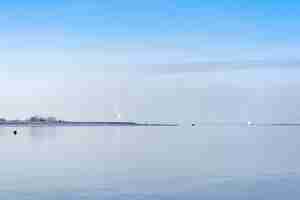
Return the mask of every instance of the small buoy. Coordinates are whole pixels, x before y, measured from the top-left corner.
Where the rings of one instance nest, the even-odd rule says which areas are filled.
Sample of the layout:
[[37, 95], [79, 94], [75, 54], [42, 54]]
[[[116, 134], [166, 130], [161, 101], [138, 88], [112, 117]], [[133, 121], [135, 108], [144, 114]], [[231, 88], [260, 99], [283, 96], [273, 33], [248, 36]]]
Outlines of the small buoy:
[[13, 131], [14, 135], [17, 135], [17, 130], [15, 130]]

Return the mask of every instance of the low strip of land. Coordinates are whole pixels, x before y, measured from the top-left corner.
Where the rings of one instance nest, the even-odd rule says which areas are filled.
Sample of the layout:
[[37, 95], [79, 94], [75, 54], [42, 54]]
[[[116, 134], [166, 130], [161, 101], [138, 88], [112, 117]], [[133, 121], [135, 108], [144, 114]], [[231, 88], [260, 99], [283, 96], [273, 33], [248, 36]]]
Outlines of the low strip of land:
[[65, 121], [45, 122], [40, 122], [20, 121], [6, 121], [4, 122], [0, 122], [0, 126], [178, 126], [178, 124], [174, 123], [146, 123], [128, 122], [83, 122]]

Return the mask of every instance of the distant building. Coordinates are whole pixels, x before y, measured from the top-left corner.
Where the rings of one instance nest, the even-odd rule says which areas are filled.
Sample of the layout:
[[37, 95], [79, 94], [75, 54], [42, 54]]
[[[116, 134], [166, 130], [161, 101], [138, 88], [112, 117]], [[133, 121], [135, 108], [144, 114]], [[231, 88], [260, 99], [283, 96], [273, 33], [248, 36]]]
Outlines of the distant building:
[[28, 120], [31, 122], [56, 122], [57, 121], [55, 117], [45, 117], [37, 116], [33, 116]]
[[47, 120], [47, 122], [56, 122], [58, 120], [54, 117], [48, 117]]
[[40, 117], [38, 116], [33, 116], [31, 117], [30, 117], [29, 121], [34, 122], [40, 122]]

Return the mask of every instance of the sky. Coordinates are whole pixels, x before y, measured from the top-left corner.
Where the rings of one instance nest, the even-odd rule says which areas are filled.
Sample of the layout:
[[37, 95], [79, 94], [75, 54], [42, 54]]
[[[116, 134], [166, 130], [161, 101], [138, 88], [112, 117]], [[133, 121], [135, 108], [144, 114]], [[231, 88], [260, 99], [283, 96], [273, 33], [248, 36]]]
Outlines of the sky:
[[9, 118], [24, 118], [34, 114], [53, 115], [63, 119], [88, 120], [187, 121], [230, 121], [249, 120], [272, 121], [300, 121], [300, 115], [296, 111], [299, 106], [299, 96], [295, 93], [299, 88], [300, 82], [297, 77], [299, 73], [300, 28], [298, 24], [300, 17], [300, 2], [293, 0], [282, 1], [254, 0], [225, 0], [213, 1], [180, 0], [168, 1], [163, 0], [143, 1], [134, 0], [122, 1], [87, 1], [39, 1], [33, 0], [23, 1], [13, 0], [0, 4], [0, 17], [0, 82], [2, 86], [1, 116]]

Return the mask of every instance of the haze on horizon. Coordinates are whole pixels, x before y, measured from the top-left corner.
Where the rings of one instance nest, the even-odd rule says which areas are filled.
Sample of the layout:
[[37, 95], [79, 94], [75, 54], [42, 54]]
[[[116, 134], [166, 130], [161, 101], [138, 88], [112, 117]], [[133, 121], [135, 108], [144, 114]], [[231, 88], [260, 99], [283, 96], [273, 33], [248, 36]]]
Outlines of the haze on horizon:
[[231, 121], [300, 122], [300, 96], [298, 92], [300, 88], [300, 81], [298, 77], [300, 70], [300, 44], [298, 20], [300, 16], [300, 3], [294, 0], [282, 1], [200, 1], [192, 0], [188, 1], [178, 0], [172, 1], [156, 0], [147, 2], [134, 0], [124, 1], [51, 1], [43, 2], [31, 0], [25, 2], [15, 0], [1, 4], [0, 24], [3, 29], [0, 34], [0, 77], [2, 88], [0, 117], [22, 119], [35, 114], [55, 116], [60, 119], [83, 120], [119, 120], [180, 122], [201, 121]]

